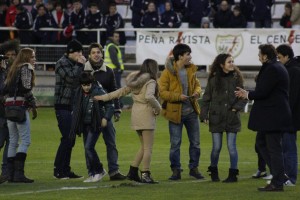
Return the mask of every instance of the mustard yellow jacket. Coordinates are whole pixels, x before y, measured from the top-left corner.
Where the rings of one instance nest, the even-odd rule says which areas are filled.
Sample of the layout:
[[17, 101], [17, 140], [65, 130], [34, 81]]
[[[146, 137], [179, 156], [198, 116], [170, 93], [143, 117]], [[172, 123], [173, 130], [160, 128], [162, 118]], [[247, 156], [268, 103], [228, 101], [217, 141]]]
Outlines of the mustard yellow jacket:
[[[175, 62], [170, 58], [169, 58], [166, 63], [165, 69], [162, 73], [158, 82], [159, 86], [159, 93], [162, 100], [162, 115], [168, 120], [174, 123], [181, 123], [181, 111], [182, 105], [180, 97], [183, 93], [183, 90], [181, 84], [180, 78], [178, 72], [178, 68]], [[191, 63], [190, 65], [186, 66], [187, 73], [188, 79], [188, 97], [197, 92], [200, 97], [201, 88], [200, 83], [196, 76], [197, 67]], [[199, 115], [200, 113], [200, 106], [199, 108], [198, 100], [193, 98], [194, 99], [190, 99], [192, 105], [195, 111]]]

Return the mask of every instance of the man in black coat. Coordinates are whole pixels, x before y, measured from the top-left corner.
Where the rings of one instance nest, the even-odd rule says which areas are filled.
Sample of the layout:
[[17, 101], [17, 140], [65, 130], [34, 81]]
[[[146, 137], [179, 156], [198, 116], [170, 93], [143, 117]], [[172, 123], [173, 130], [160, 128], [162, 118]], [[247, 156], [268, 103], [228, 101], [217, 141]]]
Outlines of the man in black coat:
[[294, 57], [294, 53], [292, 47], [286, 44], [282, 44], [277, 47], [276, 50], [278, 54], [278, 58], [281, 63], [285, 66], [288, 72], [290, 80], [289, 91], [289, 102], [292, 114], [293, 122], [293, 131], [284, 133], [283, 138], [283, 150], [284, 162], [285, 174], [288, 176], [284, 183], [287, 186], [293, 186], [296, 184], [298, 169], [297, 146], [296, 140], [297, 140], [296, 132], [300, 129], [300, 77], [300, 57]]
[[[88, 71], [92, 73], [96, 81], [98, 81], [102, 86], [108, 93], [117, 90], [117, 87], [113, 70], [105, 65], [103, 62], [103, 49], [101, 45], [96, 43], [92, 43], [89, 47], [89, 59], [85, 64], [84, 71]], [[107, 126], [102, 130], [103, 134], [103, 138], [105, 142], [107, 151], [107, 159], [109, 171], [110, 180], [123, 180], [127, 177], [120, 173], [119, 169], [118, 160], [118, 153], [115, 138], [116, 134], [114, 126], [111, 119], [108, 119]], [[115, 122], [119, 120], [121, 111], [119, 100], [115, 98], [114, 103], [115, 110], [114, 113]]]
[[288, 73], [284, 66], [278, 61], [276, 51], [274, 46], [270, 44], [263, 44], [259, 46], [259, 59], [262, 64], [262, 66], [257, 77], [256, 87], [254, 91], [246, 91], [240, 88], [237, 88], [236, 95], [242, 98], [246, 98], [250, 100], [255, 100], [250, 114], [248, 128], [259, 133], [256, 138], [257, 147], [264, 159], [270, 168], [273, 176], [271, 183], [264, 187], [258, 188], [259, 191], [283, 191], [284, 173], [284, 168], [282, 150], [282, 137], [283, 133], [292, 131], [292, 116], [289, 104], [289, 78]]

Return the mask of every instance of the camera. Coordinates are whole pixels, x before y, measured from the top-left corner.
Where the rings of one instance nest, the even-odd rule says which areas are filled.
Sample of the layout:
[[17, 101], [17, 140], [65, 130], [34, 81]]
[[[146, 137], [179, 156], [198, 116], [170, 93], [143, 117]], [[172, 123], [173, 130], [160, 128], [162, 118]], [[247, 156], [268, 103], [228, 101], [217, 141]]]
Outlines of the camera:
[[0, 61], [8, 59], [8, 57], [4, 55], [0, 54]]

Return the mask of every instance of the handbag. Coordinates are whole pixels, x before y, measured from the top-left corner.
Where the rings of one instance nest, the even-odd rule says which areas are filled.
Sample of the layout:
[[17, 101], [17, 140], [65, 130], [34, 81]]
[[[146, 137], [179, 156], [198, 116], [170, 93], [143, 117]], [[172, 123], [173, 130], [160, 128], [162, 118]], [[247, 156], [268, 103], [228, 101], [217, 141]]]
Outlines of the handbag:
[[20, 71], [19, 71], [16, 82], [16, 86], [14, 94], [14, 98], [13, 102], [9, 105], [5, 105], [5, 117], [9, 120], [14, 122], [18, 122], [20, 123], [26, 121], [26, 109], [24, 105], [15, 105], [16, 103], [16, 97], [18, 89], [18, 85], [20, 77]]

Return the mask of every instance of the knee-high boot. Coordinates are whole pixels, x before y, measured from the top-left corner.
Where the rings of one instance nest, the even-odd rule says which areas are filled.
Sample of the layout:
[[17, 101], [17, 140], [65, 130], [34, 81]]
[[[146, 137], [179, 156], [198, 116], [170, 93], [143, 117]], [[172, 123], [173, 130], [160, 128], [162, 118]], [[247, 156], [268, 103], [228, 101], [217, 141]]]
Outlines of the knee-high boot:
[[27, 178], [24, 174], [24, 170], [25, 162], [27, 154], [25, 153], [17, 153], [14, 164], [15, 171], [14, 172], [13, 182], [17, 182], [30, 183], [34, 182], [34, 180]]

